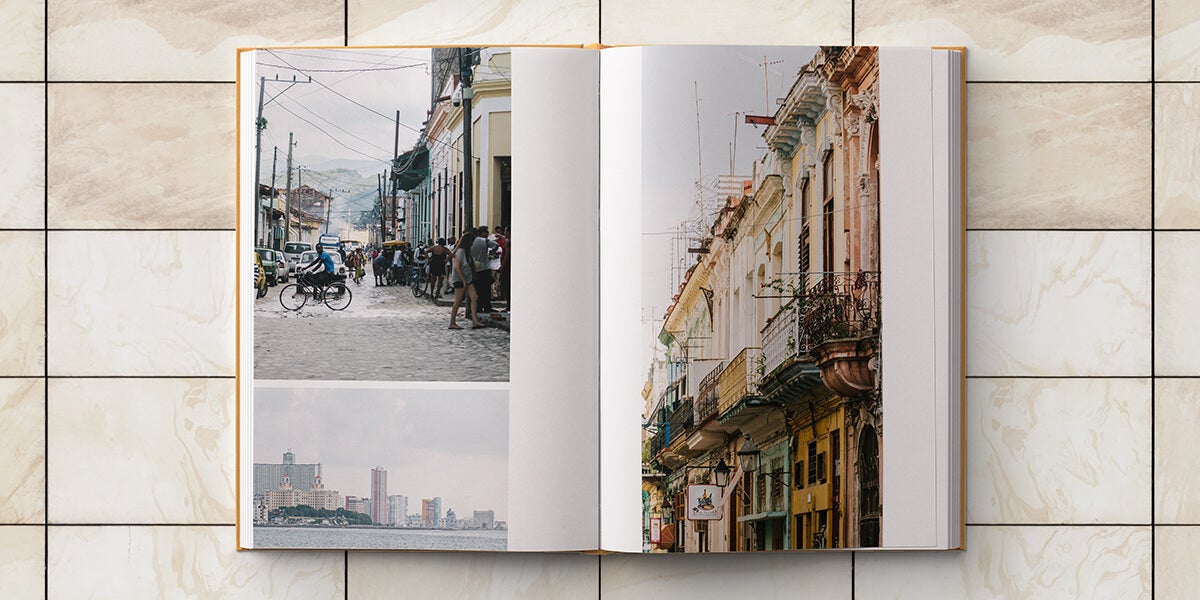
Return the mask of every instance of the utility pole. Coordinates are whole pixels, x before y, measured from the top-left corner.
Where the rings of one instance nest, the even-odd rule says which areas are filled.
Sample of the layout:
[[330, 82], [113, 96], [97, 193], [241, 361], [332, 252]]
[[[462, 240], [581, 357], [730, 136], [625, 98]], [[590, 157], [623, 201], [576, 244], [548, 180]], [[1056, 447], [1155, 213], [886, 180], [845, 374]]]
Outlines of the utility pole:
[[[389, 222], [394, 228], [396, 225], [396, 194], [399, 184], [399, 174], [396, 170], [399, 156], [398, 148], [400, 124], [400, 111], [397, 109], [395, 122], [394, 147], [391, 184], [392, 194], [391, 211], [389, 215]], [[399, 231], [396, 229], [393, 239], [400, 239]]]
[[265, 85], [265, 76], [260, 78], [260, 87], [259, 91], [256, 122], [255, 169], [254, 187], [255, 209], [255, 246], [264, 245], [261, 227], [262, 202], [260, 188], [261, 137], [261, 132], [264, 128], [263, 115], [262, 117]]
[[303, 227], [303, 215], [304, 217], [303, 206], [304, 197], [303, 190], [302, 177], [303, 165], [297, 165], [297, 192], [299, 197], [297, 203], [299, 209], [297, 214], [298, 226], [298, 241], [302, 241]]
[[[271, 212], [272, 218], [275, 206], [276, 192], [276, 173], [278, 149], [276, 145], [273, 150], [272, 171], [272, 177], [270, 189], [271, 197]], [[274, 236], [273, 227], [272, 228], [268, 222], [268, 227], [271, 227], [271, 234], [268, 239], [270, 240], [269, 245], [278, 250], [278, 246], [277, 241]]]
[[[468, 55], [464, 61], [463, 49], [458, 50], [463, 116], [463, 161], [464, 165], [463, 176], [464, 229], [474, 228], [473, 213], [473, 164], [472, 141], [472, 108], [474, 91], [472, 87], [473, 59]], [[468, 54], [474, 50], [467, 48]]]
[[383, 185], [383, 175], [381, 174], [377, 176], [379, 198], [380, 232], [380, 244], [387, 241], [386, 232], [386, 206], [384, 198]]
[[293, 132], [289, 132], [289, 137], [287, 163], [287, 177], [286, 204], [284, 212], [284, 241], [285, 245], [289, 241], [290, 235], [290, 213], [293, 208], [292, 197], [292, 188], [291, 184], [292, 178], [292, 159], [293, 137]]

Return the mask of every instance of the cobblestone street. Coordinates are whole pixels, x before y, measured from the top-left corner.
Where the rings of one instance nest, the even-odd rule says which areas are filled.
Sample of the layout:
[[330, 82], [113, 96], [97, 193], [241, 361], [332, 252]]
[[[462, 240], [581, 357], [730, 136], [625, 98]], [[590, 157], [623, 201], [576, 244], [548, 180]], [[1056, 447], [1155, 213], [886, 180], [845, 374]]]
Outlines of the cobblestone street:
[[279, 302], [280, 286], [270, 288], [266, 296], [255, 301], [254, 316], [255, 379], [435, 381], [509, 381], [509, 332], [500, 328], [470, 329], [470, 320], [463, 317], [461, 307], [458, 322], [464, 330], [449, 330], [449, 308], [436, 306], [427, 298], [414, 298], [409, 287], [375, 287], [368, 276], [361, 285], [348, 284], [353, 294], [352, 304], [345, 311], [333, 311], [322, 304], [308, 304], [298, 312], [286, 311]]

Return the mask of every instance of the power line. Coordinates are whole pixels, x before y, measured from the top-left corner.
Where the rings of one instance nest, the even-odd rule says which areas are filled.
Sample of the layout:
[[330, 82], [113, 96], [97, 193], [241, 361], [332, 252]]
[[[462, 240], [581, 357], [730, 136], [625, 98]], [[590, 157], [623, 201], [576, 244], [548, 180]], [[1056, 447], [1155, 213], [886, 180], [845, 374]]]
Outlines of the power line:
[[295, 105], [303, 109], [310, 114], [336, 128], [346, 134], [356, 139], [385, 152], [391, 153], [389, 149], [385, 148], [358, 136], [343, 128], [339, 125], [321, 116], [311, 109], [296, 101], [289, 98]]
[[337, 138], [314, 123], [297, 114], [282, 104], [278, 104], [279, 107], [295, 117], [308, 124], [324, 134], [339, 145], [351, 151], [370, 159], [382, 162], [388, 165], [392, 164], [391, 160], [383, 159], [362, 152], [347, 145]]
[[[370, 60], [363, 60], [339, 57], [332, 55], [339, 54], [359, 54], [371, 56], [378, 59], [381, 54], [358, 53], [340, 49], [331, 49], [326, 51], [326, 54], [307, 54], [299, 52], [282, 50], [281, 51], [291, 56], [311, 58], [334, 61], [376, 65], [380, 63]], [[385, 58], [389, 60], [397, 58], [414, 61], [422, 65], [428, 65], [430, 61], [418, 58], [404, 57], [402, 52]]]
[[422, 64], [399, 65], [389, 67], [344, 69], [331, 69], [309, 68], [303, 70], [293, 66], [278, 65], [269, 63], [263, 63], [259, 62], [260, 66], [294, 70], [302, 73], [311, 72], [324, 72], [335, 73], [358, 72], [385, 71], [391, 71], [425, 66]]

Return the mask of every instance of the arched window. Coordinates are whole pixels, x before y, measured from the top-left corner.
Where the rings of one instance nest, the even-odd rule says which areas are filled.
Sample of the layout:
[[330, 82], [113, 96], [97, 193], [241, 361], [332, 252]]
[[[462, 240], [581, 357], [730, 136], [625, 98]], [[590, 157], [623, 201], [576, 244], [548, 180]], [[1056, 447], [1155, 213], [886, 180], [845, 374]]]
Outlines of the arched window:
[[822, 270], [827, 273], [834, 271], [834, 203], [835, 193], [833, 159], [833, 151], [827, 153], [823, 159], [822, 172], [823, 204], [822, 211], [823, 246], [822, 253]]

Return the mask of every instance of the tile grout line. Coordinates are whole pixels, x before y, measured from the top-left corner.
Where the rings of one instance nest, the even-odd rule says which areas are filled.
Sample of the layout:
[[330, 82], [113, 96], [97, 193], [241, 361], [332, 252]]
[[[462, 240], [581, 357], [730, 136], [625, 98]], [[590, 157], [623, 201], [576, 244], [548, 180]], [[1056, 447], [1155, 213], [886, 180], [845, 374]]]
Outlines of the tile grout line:
[[44, 598], [50, 598], [49, 545], [49, 423], [49, 315], [48, 306], [49, 284], [49, 211], [48, 207], [49, 187], [49, 44], [49, 2], [44, 2], [43, 7], [43, 107], [43, 285], [43, 477], [43, 589]]
[[1150, 486], [1150, 542], [1150, 596], [1155, 598], [1156, 588], [1155, 574], [1156, 520], [1156, 473], [1155, 469], [1156, 393], [1155, 313], [1156, 303], [1155, 293], [1156, 241], [1156, 181], [1157, 177], [1155, 152], [1157, 128], [1156, 119], [1156, 77], [1155, 2], [1150, 2], [1150, 126], [1150, 160], [1151, 164], [1150, 197], [1150, 353], [1150, 470], [1151, 477]]

